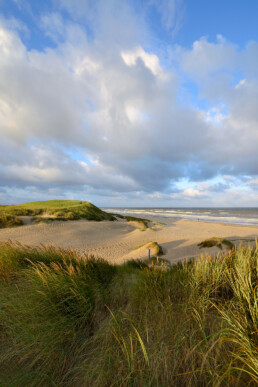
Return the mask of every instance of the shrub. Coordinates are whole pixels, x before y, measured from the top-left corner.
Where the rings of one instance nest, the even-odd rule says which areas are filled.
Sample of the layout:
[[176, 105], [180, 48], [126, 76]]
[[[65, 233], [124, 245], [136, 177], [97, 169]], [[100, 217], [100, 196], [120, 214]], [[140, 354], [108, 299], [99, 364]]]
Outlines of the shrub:
[[23, 223], [21, 219], [20, 219], [16, 216], [11, 215], [7, 215], [3, 214], [2, 216], [0, 213], [0, 228], [6, 228], [15, 227], [23, 225]]

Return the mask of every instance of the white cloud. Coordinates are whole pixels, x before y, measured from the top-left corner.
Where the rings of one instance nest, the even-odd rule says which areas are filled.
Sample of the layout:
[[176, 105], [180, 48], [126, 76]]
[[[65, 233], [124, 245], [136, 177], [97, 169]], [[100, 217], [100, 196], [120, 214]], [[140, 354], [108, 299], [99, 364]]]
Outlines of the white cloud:
[[199, 81], [200, 81], [210, 76], [219, 71], [224, 71], [225, 69], [229, 71], [234, 71], [239, 63], [239, 53], [237, 49], [237, 46], [225, 40], [219, 35], [215, 44], [208, 41], [207, 37], [203, 37], [193, 43], [191, 51], [178, 47], [178, 55], [180, 59], [180, 63], [183, 69], [193, 77]]
[[225, 108], [226, 108], [225, 104], [223, 104], [221, 103], [207, 110], [204, 114], [204, 119], [209, 123], [211, 123], [217, 126], [219, 126], [223, 125], [223, 121], [227, 118], [227, 114], [225, 112]]
[[183, 0], [150, 0], [148, 4], [155, 6], [161, 17], [161, 21], [164, 28], [172, 32], [173, 36], [178, 32], [181, 27], [184, 14], [184, 5]]
[[197, 197], [201, 197], [204, 196], [204, 193], [201, 192], [196, 189], [190, 188], [187, 189], [181, 194], [187, 197], [192, 197], [190, 198], [195, 197], [193, 198]]
[[190, 199], [194, 199], [198, 198], [198, 199], [206, 196], [206, 194], [205, 193], [193, 188], [188, 188], [183, 191], [179, 193], [171, 194], [171, 198], [174, 199], [179, 199], [183, 200], [186, 199], [186, 200]]
[[256, 187], [257, 186], [258, 188], [258, 178], [254, 179], [251, 179], [249, 182], [249, 183], [251, 186], [255, 186]]
[[164, 79], [166, 79], [167, 78], [165, 74], [160, 65], [158, 56], [154, 54], [150, 54], [145, 51], [144, 51], [142, 47], [139, 46], [135, 48], [136, 49], [126, 51], [122, 51], [121, 55], [125, 63], [129, 66], [131, 66], [136, 65], [137, 61], [139, 58], [143, 61], [145, 65], [155, 76], [159, 76]]
[[[90, 39], [87, 32], [75, 20], [67, 22], [58, 12], [42, 16], [42, 26], [56, 43], [55, 48], [47, 48], [43, 51], [29, 50], [22, 41], [19, 33], [2, 22], [0, 32], [0, 179], [3, 186], [34, 186], [52, 190], [62, 186], [95, 192], [125, 192], [138, 198], [136, 192], [147, 192], [150, 199], [179, 200], [215, 198], [213, 192], [225, 191], [228, 197], [236, 195], [225, 186], [203, 185], [189, 186], [170, 192], [182, 177], [189, 181], [204, 182], [217, 176], [252, 176], [254, 181], [258, 174], [257, 133], [258, 113], [258, 85], [254, 68], [245, 66], [245, 59], [256, 58], [258, 47], [254, 42], [241, 51], [236, 46], [220, 37], [216, 43], [211, 43], [206, 39], [201, 39], [193, 44], [191, 49], [178, 48], [174, 52], [179, 67], [164, 68], [157, 52], [145, 48], [143, 42], [138, 42], [139, 28], [130, 36], [124, 33], [112, 41], [112, 34], [118, 31], [122, 20], [127, 20], [130, 27], [136, 23], [133, 11], [126, 15], [122, 7], [122, 18], [116, 22], [109, 12], [106, 20], [104, 11], [98, 15], [98, 21], [103, 20], [102, 32]], [[197, 85], [201, 98], [205, 99], [209, 107], [205, 109], [198, 107], [198, 98], [195, 106], [183, 105], [178, 98], [183, 71]], [[113, 29], [104, 39], [104, 28], [109, 29], [110, 22], [114, 22]], [[241, 68], [241, 79], [235, 79], [234, 70]], [[68, 7], [71, 2], [63, 2], [62, 6]], [[97, 5], [92, 12], [101, 12]], [[250, 198], [253, 184], [249, 183]]]
[[238, 89], [245, 85], [246, 83], [246, 79], [244, 79], [240, 80], [236, 85], [235, 88]]

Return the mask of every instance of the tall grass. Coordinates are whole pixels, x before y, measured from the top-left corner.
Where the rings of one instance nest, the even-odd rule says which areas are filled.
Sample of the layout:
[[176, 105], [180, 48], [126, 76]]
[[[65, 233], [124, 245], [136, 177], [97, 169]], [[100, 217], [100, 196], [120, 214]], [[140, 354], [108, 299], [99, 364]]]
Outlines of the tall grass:
[[167, 267], [158, 261], [154, 262], [130, 261], [120, 266], [92, 257], [79, 257], [75, 251], [47, 247], [31, 248], [17, 244], [1, 244], [0, 249], [0, 385], [7, 386], [160, 386], [232, 386], [255, 386], [258, 382], [258, 279], [258, 249], [239, 247], [212, 260], [209, 256]]

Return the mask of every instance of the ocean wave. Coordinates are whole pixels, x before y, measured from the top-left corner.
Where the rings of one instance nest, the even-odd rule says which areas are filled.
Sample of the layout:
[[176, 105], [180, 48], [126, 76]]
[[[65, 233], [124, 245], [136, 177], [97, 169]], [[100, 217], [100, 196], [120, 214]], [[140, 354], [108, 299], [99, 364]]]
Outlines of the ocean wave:
[[152, 216], [165, 218], [178, 219], [183, 219], [196, 221], [209, 222], [230, 223], [242, 225], [258, 225], [258, 208], [243, 210], [245, 209], [227, 209], [229, 210], [221, 209], [213, 209], [215, 208], [207, 209], [197, 209], [167, 208], [103, 208], [106, 212], [119, 213], [125, 215], [132, 215], [144, 217], [148, 216]]

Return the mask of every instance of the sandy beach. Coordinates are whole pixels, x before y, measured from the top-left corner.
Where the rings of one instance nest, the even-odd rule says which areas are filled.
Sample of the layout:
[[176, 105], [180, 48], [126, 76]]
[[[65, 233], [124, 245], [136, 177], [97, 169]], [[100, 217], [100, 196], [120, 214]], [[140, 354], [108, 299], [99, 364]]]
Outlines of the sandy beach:
[[244, 244], [253, 243], [247, 240], [254, 240], [258, 235], [258, 227], [242, 226], [230, 224], [210, 223], [181, 220], [176, 220], [160, 218], [156, 218], [149, 224], [150, 228], [143, 230], [137, 222], [127, 222], [124, 220], [113, 222], [106, 221], [100, 222], [81, 220], [77, 221], [55, 222], [48, 224], [28, 224], [23, 226], [10, 229], [0, 229], [0, 242], [10, 240], [33, 246], [42, 244], [46, 245], [50, 244], [58, 247], [75, 249], [81, 253], [93, 254], [114, 263], [120, 263], [129, 259], [143, 258], [147, 256], [146, 247], [138, 247], [153, 241], [159, 243], [162, 247], [165, 253], [164, 258], [168, 259], [171, 263], [202, 254], [208, 253], [213, 255], [220, 251], [217, 247], [199, 249], [198, 244], [204, 240], [213, 237], [220, 237], [225, 238], [238, 245], [242, 239]]

